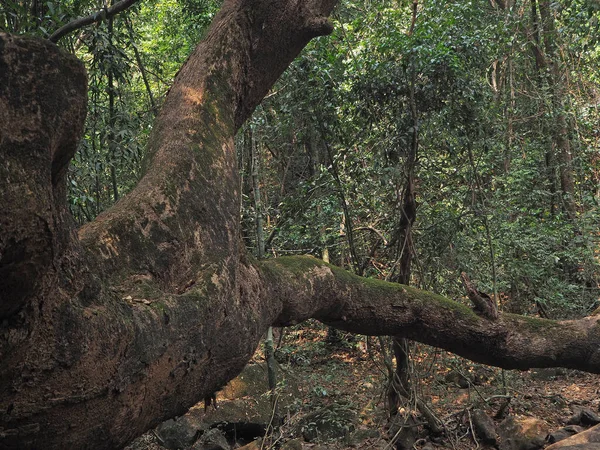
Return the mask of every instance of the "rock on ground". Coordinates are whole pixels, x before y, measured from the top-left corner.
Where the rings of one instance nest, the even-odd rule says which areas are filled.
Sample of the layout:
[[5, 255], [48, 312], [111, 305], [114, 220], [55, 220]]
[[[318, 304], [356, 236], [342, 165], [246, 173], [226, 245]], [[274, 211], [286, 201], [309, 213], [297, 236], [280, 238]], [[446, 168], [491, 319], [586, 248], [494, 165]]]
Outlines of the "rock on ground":
[[554, 450], [558, 449], [565, 450], [573, 450], [577, 449], [586, 450], [600, 450], [600, 425], [597, 425], [587, 430], [553, 444], [546, 448], [546, 450]]
[[549, 431], [547, 423], [537, 418], [518, 416], [509, 416], [499, 425], [498, 432], [500, 439], [499, 450], [537, 450], [543, 448], [546, 442], [545, 439]]

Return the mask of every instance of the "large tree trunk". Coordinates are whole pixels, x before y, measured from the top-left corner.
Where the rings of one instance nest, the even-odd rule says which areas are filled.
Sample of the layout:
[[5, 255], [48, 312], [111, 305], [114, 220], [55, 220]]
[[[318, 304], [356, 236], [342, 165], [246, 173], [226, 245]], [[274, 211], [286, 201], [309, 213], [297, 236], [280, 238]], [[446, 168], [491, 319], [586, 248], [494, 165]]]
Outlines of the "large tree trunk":
[[283, 326], [313, 317], [336, 327], [359, 333], [398, 335], [441, 347], [472, 359], [509, 368], [560, 366], [600, 372], [600, 330], [595, 317], [569, 322], [555, 322], [505, 315], [492, 322], [475, 314], [470, 309], [429, 293], [394, 284], [362, 279], [312, 258], [302, 257], [252, 262], [239, 247], [239, 185], [232, 137], [286, 67], [312, 37], [331, 31], [326, 19], [335, 0], [227, 0], [201, 44], [180, 71], [160, 113], [151, 138], [146, 173], [135, 190], [94, 221], [74, 233], [65, 201], [65, 171], [82, 131], [85, 112], [85, 73], [80, 63], [46, 42], [0, 34], [0, 361], [0, 448], [87, 449], [117, 449], [160, 421], [178, 415], [228, 381], [243, 368], [269, 324]]

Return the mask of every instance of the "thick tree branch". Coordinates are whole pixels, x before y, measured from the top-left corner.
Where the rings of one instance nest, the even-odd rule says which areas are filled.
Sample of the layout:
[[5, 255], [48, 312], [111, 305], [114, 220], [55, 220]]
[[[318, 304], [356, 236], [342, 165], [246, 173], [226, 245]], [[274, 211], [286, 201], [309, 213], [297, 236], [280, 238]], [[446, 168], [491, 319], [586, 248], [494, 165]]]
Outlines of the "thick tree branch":
[[[2, 212], [0, 216], [0, 321], [10, 317], [26, 306], [30, 296], [42, 291], [52, 272], [53, 266], [66, 249], [70, 231], [67, 225], [70, 221], [66, 205], [66, 176], [68, 164], [75, 153], [83, 128], [86, 111], [86, 75], [82, 64], [75, 57], [64, 55], [56, 46], [45, 41], [14, 37], [0, 32], [0, 207]], [[45, 76], [35, 76], [43, 70]]]
[[122, 0], [109, 7], [98, 11], [85, 17], [76, 19], [64, 25], [54, 32], [49, 38], [50, 41], [56, 43], [63, 37], [68, 34], [79, 29], [94, 23], [102, 21], [114, 16], [119, 13], [127, 9], [139, 1], [140, 0]]
[[447, 350], [475, 361], [508, 369], [526, 369], [534, 367], [564, 367], [600, 373], [600, 316], [587, 317], [579, 320], [555, 321], [502, 313], [496, 321], [478, 315], [469, 307], [428, 292], [402, 285], [359, 277], [311, 257], [287, 257], [263, 262], [259, 266], [265, 280], [269, 296], [276, 298], [280, 304], [279, 315], [274, 325], [278, 326], [294, 324], [311, 317], [346, 331], [370, 335], [387, 335], [404, 337]]

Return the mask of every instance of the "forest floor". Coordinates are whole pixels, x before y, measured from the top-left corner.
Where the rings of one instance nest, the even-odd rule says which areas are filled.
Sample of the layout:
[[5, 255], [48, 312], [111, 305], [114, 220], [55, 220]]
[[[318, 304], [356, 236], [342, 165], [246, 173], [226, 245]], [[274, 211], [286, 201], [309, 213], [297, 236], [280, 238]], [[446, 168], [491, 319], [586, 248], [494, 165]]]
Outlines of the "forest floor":
[[[584, 408], [597, 412], [600, 405], [600, 376], [566, 369], [542, 369], [526, 371], [506, 371], [474, 363], [446, 352], [415, 343], [411, 347], [412, 359], [411, 375], [413, 392], [429, 405], [436, 416], [444, 425], [446, 435], [438, 442], [431, 442], [423, 426], [418, 427], [420, 436], [415, 447], [419, 448], [429, 442], [435, 448], [472, 449], [481, 448], [471, 435], [471, 410], [482, 409], [498, 423], [508, 414], [538, 418], [546, 422], [550, 431], [562, 428], [577, 409]], [[384, 449], [390, 440], [385, 431], [388, 416], [385, 399], [387, 372], [381, 350], [382, 341], [377, 338], [342, 334], [338, 344], [327, 344], [327, 329], [314, 321], [299, 327], [286, 329], [279, 345], [278, 359], [282, 364], [282, 375], [292, 374], [301, 395], [301, 407], [282, 429], [284, 439], [292, 438], [299, 428], [294, 423], [302, 420], [302, 415], [332, 405], [343, 405], [356, 413], [352, 434], [348, 439], [334, 439], [329, 441], [317, 438], [313, 445], [327, 448]], [[401, 410], [405, 414], [414, 409], [407, 401]], [[422, 418], [417, 417], [416, 423], [423, 423]], [[255, 358], [259, 360], [262, 355], [258, 352]], [[312, 447], [304, 443], [303, 448]]]
[[[366, 337], [340, 333], [338, 343], [328, 343], [327, 328], [314, 320], [276, 332], [276, 356], [279, 363], [279, 387], [277, 391], [281, 397], [279, 413], [285, 416], [283, 425], [275, 433], [268, 433], [262, 445], [254, 448], [277, 448], [292, 449], [331, 450], [348, 449], [392, 449], [386, 400], [387, 372], [382, 346], [389, 349], [389, 338]], [[472, 412], [476, 409], [484, 410], [498, 424], [508, 415], [529, 417], [544, 420], [548, 431], [555, 431], [564, 426], [577, 410], [585, 408], [597, 413], [600, 405], [600, 376], [566, 369], [542, 369], [526, 371], [508, 371], [473, 363], [450, 353], [419, 344], [411, 343], [411, 382], [413, 396], [426, 403], [444, 427], [443, 435], [436, 440], [429, 434], [422, 418], [408, 400], [400, 409], [400, 417], [411, 418], [416, 435], [415, 449], [452, 449], [457, 450], [486, 449], [472, 437]], [[251, 409], [264, 419], [271, 416], [271, 404], [266, 393], [266, 367], [260, 347], [251, 362], [240, 376], [217, 394], [218, 409], [206, 408], [202, 403], [191, 409], [187, 416], [206, 424], [249, 418]], [[138, 450], [160, 450], [158, 434], [150, 432], [128, 448]]]

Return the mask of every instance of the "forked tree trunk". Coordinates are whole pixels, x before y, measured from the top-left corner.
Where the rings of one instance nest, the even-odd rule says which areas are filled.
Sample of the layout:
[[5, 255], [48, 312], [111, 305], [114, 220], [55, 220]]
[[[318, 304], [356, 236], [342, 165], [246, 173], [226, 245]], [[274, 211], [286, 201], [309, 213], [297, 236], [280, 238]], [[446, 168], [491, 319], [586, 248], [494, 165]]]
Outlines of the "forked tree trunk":
[[233, 141], [234, 134], [282, 72], [311, 38], [331, 31], [326, 19], [335, 0], [227, 0], [204, 39], [180, 71], [160, 113], [151, 138], [146, 173], [135, 190], [94, 221], [75, 232], [66, 206], [65, 173], [82, 131], [85, 112], [85, 73], [80, 63], [46, 42], [0, 35], [0, 448], [87, 449], [117, 449], [164, 419], [180, 414], [227, 382], [243, 368], [269, 324], [283, 326], [313, 317], [353, 333], [399, 335], [441, 347], [472, 359], [509, 368], [560, 366], [600, 372], [600, 328], [595, 317], [569, 322], [553, 322], [504, 314], [496, 322], [477, 316], [470, 309], [436, 295], [395, 284], [362, 279], [312, 258], [300, 257], [253, 262], [239, 248], [239, 186]]
[[258, 272], [239, 266], [239, 185], [233, 141], [236, 132], [287, 66], [311, 38], [331, 31], [327, 18], [334, 1], [257, 1], [227, 0], [204, 39], [177, 76], [154, 127], [145, 176], [133, 192], [74, 235], [67, 216], [64, 173], [81, 134], [85, 107], [85, 76], [81, 65], [48, 43], [1, 35], [0, 52], [1, 182], [0, 301], [0, 412], [0, 447], [89, 448], [118, 448], [164, 418], [179, 414], [237, 374], [251, 356], [262, 333], [278, 317], [278, 308], [257, 302], [261, 288]]

